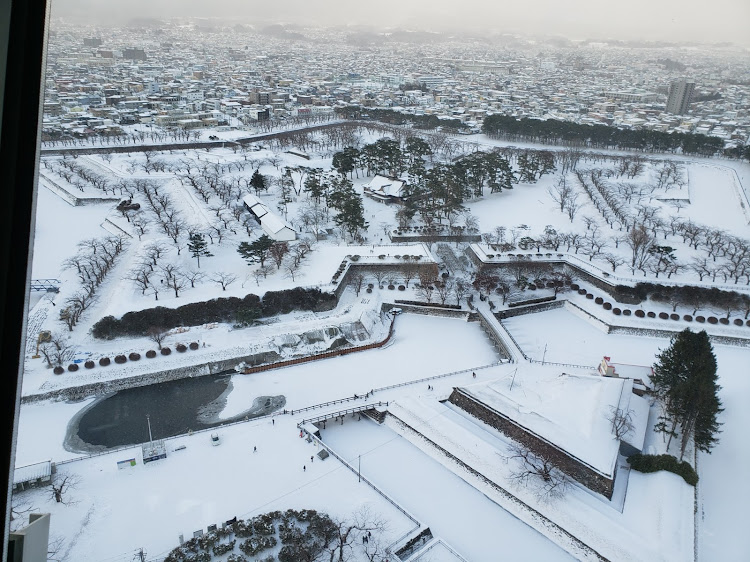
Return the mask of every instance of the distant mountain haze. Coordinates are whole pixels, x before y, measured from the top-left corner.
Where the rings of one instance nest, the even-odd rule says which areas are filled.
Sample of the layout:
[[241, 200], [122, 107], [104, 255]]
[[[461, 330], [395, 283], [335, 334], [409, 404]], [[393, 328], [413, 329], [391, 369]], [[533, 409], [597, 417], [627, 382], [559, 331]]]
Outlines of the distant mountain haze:
[[212, 17], [261, 26], [276, 22], [292, 24], [328, 26], [336, 25], [367, 26], [381, 29], [397, 27], [418, 30], [520, 33], [527, 35], [557, 35], [575, 39], [606, 39], [687, 42], [731, 42], [750, 48], [750, 0], [713, 0], [709, 2], [694, 0], [527, 0], [522, 2], [503, 0], [465, 0], [459, 3], [449, 0], [380, 0], [376, 2], [359, 2], [355, 0], [287, 0], [278, 4], [249, 0], [133, 0], [121, 3], [102, 0], [52, 0], [52, 16], [83, 18], [105, 24], [121, 24], [133, 18]]

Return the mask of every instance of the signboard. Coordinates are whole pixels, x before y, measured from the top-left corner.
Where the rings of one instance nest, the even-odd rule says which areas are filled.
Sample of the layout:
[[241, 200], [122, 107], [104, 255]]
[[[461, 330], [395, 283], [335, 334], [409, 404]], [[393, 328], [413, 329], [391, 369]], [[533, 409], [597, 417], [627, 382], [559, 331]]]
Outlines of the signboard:
[[130, 459], [127, 459], [122, 461], [118, 461], [117, 464], [118, 469], [122, 469], [127, 468], [137, 465], [135, 457]]

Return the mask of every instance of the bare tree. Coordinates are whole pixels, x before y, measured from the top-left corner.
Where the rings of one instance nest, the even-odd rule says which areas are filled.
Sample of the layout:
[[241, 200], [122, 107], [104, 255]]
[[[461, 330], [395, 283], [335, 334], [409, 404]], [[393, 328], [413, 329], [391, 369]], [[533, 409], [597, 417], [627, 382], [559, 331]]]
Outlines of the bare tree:
[[609, 263], [612, 268], [612, 271], [615, 272], [618, 266], [623, 265], [626, 261], [626, 260], [614, 254], [610, 253], [605, 253], [600, 257]]
[[64, 338], [59, 334], [51, 333], [47, 342], [44, 342], [39, 349], [46, 361], [49, 367], [61, 366], [72, 359], [75, 353], [75, 348], [70, 344], [68, 340]]
[[454, 281], [452, 288], [453, 292], [456, 299], [456, 304], [460, 305], [463, 298], [469, 291], [470, 287], [469, 283], [463, 278], [459, 278]]
[[651, 257], [649, 251], [655, 243], [654, 239], [650, 232], [642, 225], [635, 225], [628, 231], [625, 242], [630, 247], [632, 252], [631, 263], [631, 269], [633, 273], [638, 269], [642, 270]]
[[411, 280], [418, 276], [419, 270], [420, 270], [419, 265], [413, 262], [406, 262], [401, 268], [402, 275], [405, 282], [406, 287], [408, 287]]
[[295, 279], [295, 276], [298, 272], [300, 268], [300, 261], [293, 256], [289, 256], [289, 258], [284, 260], [283, 264], [285, 275], [285, 277], [289, 277], [294, 283]]
[[563, 496], [570, 484], [570, 480], [568, 476], [555, 467], [551, 461], [533, 452], [526, 446], [514, 442], [510, 447], [510, 454], [506, 459], [516, 461], [511, 468], [510, 478], [515, 483], [532, 489], [539, 500], [546, 502]]
[[237, 276], [233, 274], [225, 272], [217, 272], [211, 275], [211, 280], [220, 285], [222, 289], [222, 291], [226, 291], [227, 287], [237, 280]]
[[[377, 516], [365, 505], [356, 512], [349, 518], [343, 520], [333, 519], [334, 527], [333, 538], [325, 548], [325, 556], [329, 562], [345, 562], [353, 558], [355, 545], [359, 543], [363, 535], [369, 538], [368, 534], [379, 536], [387, 529], [386, 523]], [[380, 560], [375, 557], [367, 558], [371, 560]]]
[[619, 441], [623, 439], [633, 432], [635, 428], [632, 417], [633, 415], [633, 410], [629, 409], [626, 411], [617, 406], [612, 406], [610, 409], [610, 415], [606, 418], [611, 424], [611, 430], [616, 439]]
[[285, 255], [289, 252], [289, 247], [288, 242], [278, 241], [273, 243], [269, 250], [269, 255], [277, 265], [277, 269], [280, 269]]
[[52, 477], [51, 484], [51, 490], [53, 499], [58, 503], [62, 503], [64, 505], [71, 505], [77, 503], [70, 496], [72, 490], [76, 488], [80, 481], [80, 478], [75, 474], [65, 474], [58, 472]]
[[349, 285], [355, 290], [357, 297], [362, 289], [365, 277], [360, 271], [356, 271], [349, 276]]
[[449, 280], [443, 281], [435, 281], [435, 290], [441, 303], [441, 304], [445, 304], [449, 296], [454, 290], [454, 285], [453, 281]]
[[162, 348], [162, 344], [167, 336], [169, 335], [169, 331], [162, 327], [154, 326], [147, 329], [146, 336], [152, 341], [157, 344], [159, 350], [163, 349]]
[[205, 278], [205, 274], [202, 272], [193, 270], [189, 270], [184, 273], [185, 278], [190, 281], [191, 288], [195, 288], [195, 283], [201, 281]]

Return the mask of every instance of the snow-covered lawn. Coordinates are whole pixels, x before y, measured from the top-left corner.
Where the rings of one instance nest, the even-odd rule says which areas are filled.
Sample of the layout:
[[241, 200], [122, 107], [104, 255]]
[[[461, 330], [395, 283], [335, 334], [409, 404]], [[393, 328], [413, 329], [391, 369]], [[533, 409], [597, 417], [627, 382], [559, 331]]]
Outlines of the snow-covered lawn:
[[361, 460], [362, 473], [388, 494], [399, 499], [405, 508], [430, 527], [433, 535], [443, 539], [469, 561], [492, 562], [503, 559], [523, 561], [561, 561], [574, 559], [547, 539], [498, 506], [481, 492], [468, 484], [437, 461], [429, 457], [393, 431], [367, 420], [360, 422], [348, 422], [341, 426], [334, 424], [322, 433], [323, 441], [355, 466]]

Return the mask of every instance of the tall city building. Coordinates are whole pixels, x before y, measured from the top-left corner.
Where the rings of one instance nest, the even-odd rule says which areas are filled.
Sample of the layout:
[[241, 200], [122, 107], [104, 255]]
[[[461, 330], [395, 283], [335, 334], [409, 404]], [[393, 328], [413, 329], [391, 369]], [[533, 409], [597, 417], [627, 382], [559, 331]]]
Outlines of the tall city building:
[[666, 112], [674, 114], [686, 114], [695, 88], [695, 83], [684, 80], [679, 81], [672, 82], [670, 86], [666, 108]]

